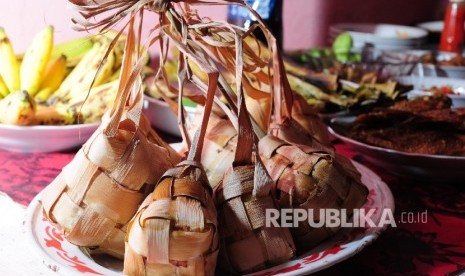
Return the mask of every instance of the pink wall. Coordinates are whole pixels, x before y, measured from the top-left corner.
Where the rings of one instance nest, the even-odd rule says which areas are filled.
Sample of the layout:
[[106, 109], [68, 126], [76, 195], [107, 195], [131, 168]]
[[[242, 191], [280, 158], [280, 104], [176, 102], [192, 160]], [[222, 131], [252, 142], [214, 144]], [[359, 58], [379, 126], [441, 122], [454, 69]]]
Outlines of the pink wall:
[[321, 46], [328, 43], [326, 35], [331, 24], [345, 22], [361, 22], [402, 24], [413, 25], [417, 23], [435, 20], [442, 19], [444, 6], [447, 0], [392, 0], [388, 1], [378, 0], [284, 0], [284, 6], [283, 18], [285, 22], [284, 29], [284, 49], [299, 49], [311, 46]]
[[[326, 44], [326, 34], [331, 23], [342, 22], [376, 22], [406, 24], [412, 24], [442, 17], [442, 10], [445, 0], [393, 0], [387, 1], [373, 0], [284, 0], [284, 49], [296, 49], [322, 45]], [[17, 52], [23, 51], [31, 40], [33, 34], [48, 24], [55, 25], [55, 40], [59, 42], [80, 35], [69, 28], [69, 20], [72, 13], [66, 6], [67, 0], [0, 0], [0, 26], [4, 27], [11, 38]], [[226, 19], [226, 8], [219, 6], [214, 7], [200, 9], [202, 15], [209, 16], [222, 20]]]
[[[10, 1], [4, 0], [0, 0], [0, 26], [4, 27], [14, 46], [15, 52], [23, 52], [27, 47], [31, 41], [34, 34], [47, 25], [53, 25], [55, 28], [55, 41], [60, 42], [65, 41], [71, 38], [85, 35], [75, 31], [70, 28], [70, 19], [73, 13], [68, 7], [66, 0], [14, 0]], [[202, 9], [202, 14], [214, 15], [222, 20], [226, 18], [226, 8], [222, 7], [210, 7]]]

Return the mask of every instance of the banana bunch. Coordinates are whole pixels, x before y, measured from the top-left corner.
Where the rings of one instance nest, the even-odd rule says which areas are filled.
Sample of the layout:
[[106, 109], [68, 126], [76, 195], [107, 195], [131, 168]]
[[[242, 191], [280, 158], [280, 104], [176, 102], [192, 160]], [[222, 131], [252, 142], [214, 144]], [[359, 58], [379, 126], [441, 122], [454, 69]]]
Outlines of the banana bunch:
[[53, 37], [54, 30], [51, 25], [38, 32], [24, 55], [16, 55], [12, 45], [4, 29], [0, 27], [0, 82], [0, 124], [29, 125], [61, 125], [81, 123], [89, 123], [99, 121], [104, 112], [109, 108], [114, 101], [118, 87], [118, 82], [124, 49], [124, 37], [119, 41], [111, 51], [107, 53], [112, 37], [111, 33], [94, 37], [83, 37], [55, 45]]

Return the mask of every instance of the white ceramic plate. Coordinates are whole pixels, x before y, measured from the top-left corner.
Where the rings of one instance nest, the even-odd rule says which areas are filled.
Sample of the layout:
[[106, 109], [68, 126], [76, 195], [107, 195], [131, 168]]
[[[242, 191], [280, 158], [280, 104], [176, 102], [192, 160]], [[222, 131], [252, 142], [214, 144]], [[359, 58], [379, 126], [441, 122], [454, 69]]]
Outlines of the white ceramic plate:
[[[78, 247], [66, 241], [58, 230], [44, 218], [39, 200], [40, 194], [34, 198], [28, 207], [25, 222], [25, 229], [31, 245], [31, 249], [42, 261], [45, 265], [61, 275], [122, 275], [122, 262], [113, 259], [107, 260], [100, 258], [98, 263], [88, 256]], [[324, 269], [344, 260], [354, 255], [373, 242], [384, 228], [360, 228], [350, 229], [346, 229], [311, 251], [283, 264], [252, 274], [253, 276], [278, 275], [304, 275]], [[394, 202], [391, 192], [384, 182], [374, 173], [366, 167], [354, 162], [355, 165], [362, 175], [362, 181], [369, 190], [367, 201], [363, 208], [376, 210], [371, 218], [375, 223], [379, 222], [383, 209], [391, 209], [394, 213]]]
[[[157, 129], [179, 137], [182, 137], [178, 126], [178, 121], [177, 116], [169, 107], [167, 103], [161, 100], [155, 99], [152, 97], [145, 95], [144, 98], [144, 104], [143, 113], [148, 117], [150, 121], [152, 126]], [[193, 118], [195, 112], [195, 108], [190, 107], [186, 107], [187, 114], [188, 118]]]
[[344, 142], [357, 152], [362, 154], [362, 158], [366, 160], [389, 173], [417, 181], [454, 182], [460, 181], [462, 183], [465, 178], [465, 157], [455, 156], [433, 155], [409, 153], [370, 145], [353, 139], [345, 135], [344, 130], [346, 126], [355, 120], [355, 116], [340, 116], [332, 119], [329, 128], [330, 133]]
[[444, 27], [444, 22], [442, 21], [432, 21], [428, 22], [423, 22], [416, 25], [418, 27], [426, 30], [431, 33], [441, 33]]
[[441, 33], [444, 27], [444, 22], [442, 21], [432, 21], [428, 22], [422, 22], [422, 23], [415, 25], [418, 27], [427, 30], [428, 32], [435, 33]]
[[435, 77], [458, 78], [465, 78], [465, 66], [446, 66], [444, 65], [440, 66], [433, 64], [425, 64], [419, 63], [413, 73], [414, 75], [430, 77]]
[[349, 32], [353, 39], [354, 43], [353, 47], [357, 49], [362, 47], [366, 43], [370, 43], [374, 44], [376, 48], [383, 49], [388, 49], [392, 50], [397, 49], [408, 49], [417, 47], [425, 43], [427, 39], [428, 32], [423, 29], [414, 27], [398, 25], [386, 24], [351, 23], [338, 23], [340, 24], [335, 24], [330, 27], [329, 35], [332, 40], [339, 34], [343, 32]]
[[407, 93], [407, 97], [414, 97], [430, 95], [433, 93], [424, 90], [427, 90], [434, 86], [439, 87], [444, 86], [448, 86], [455, 91], [455, 90], [459, 90], [462, 94], [449, 94], [448, 96], [452, 101], [452, 106], [455, 108], [461, 107], [465, 107], [465, 80], [463, 79], [450, 78], [440, 77], [430, 77], [408, 76], [404, 76], [396, 78], [400, 83], [407, 85], [413, 85], [413, 90]]
[[74, 148], [79, 146], [86, 142], [86, 141], [98, 127], [100, 123], [96, 123], [92, 124], [71, 125], [61, 126], [17, 126], [0, 124], [0, 148], [7, 151], [26, 152], [49, 152], [66, 150]]

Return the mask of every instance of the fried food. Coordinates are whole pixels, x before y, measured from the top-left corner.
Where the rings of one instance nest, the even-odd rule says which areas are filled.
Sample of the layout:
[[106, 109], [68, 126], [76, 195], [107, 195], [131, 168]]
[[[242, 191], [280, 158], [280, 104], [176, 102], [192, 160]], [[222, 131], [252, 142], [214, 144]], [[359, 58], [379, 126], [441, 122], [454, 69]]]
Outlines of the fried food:
[[457, 156], [465, 156], [465, 108], [457, 109], [451, 109], [451, 100], [445, 95], [435, 95], [431, 96], [415, 98], [414, 100], [402, 100], [390, 107], [376, 109], [371, 112], [365, 114], [359, 115], [349, 129], [348, 134], [352, 138], [365, 143], [386, 148], [412, 153]]

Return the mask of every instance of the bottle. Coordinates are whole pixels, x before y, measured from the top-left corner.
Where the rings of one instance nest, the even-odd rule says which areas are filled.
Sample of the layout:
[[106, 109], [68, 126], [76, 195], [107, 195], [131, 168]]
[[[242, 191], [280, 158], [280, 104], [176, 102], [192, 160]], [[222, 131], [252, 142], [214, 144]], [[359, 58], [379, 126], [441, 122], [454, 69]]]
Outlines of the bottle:
[[450, 0], [446, 8], [444, 19], [444, 28], [442, 32], [440, 42], [439, 51], [444, 52], [451, 52], [461, 54], [464, 40], [465, 9], [465, 0]]
[[[282, 7], [283, 3], [282, 0], [246, 0], [244, 1], [256, 11], [273, 34], [277, 40], [279, 47], [282, 47], [283, 34], [282, 33], [283, 29], [282, 22]], [[238, 26], [247, 28], [256, 22], [256, 18], [252, 16], [247, 9], [236, 5], [230, 5], [228, 8], [227, 21]], [[254, 33], [258, 39], [266, 43], [265, 37], [261, 31], [257, 29]]]

